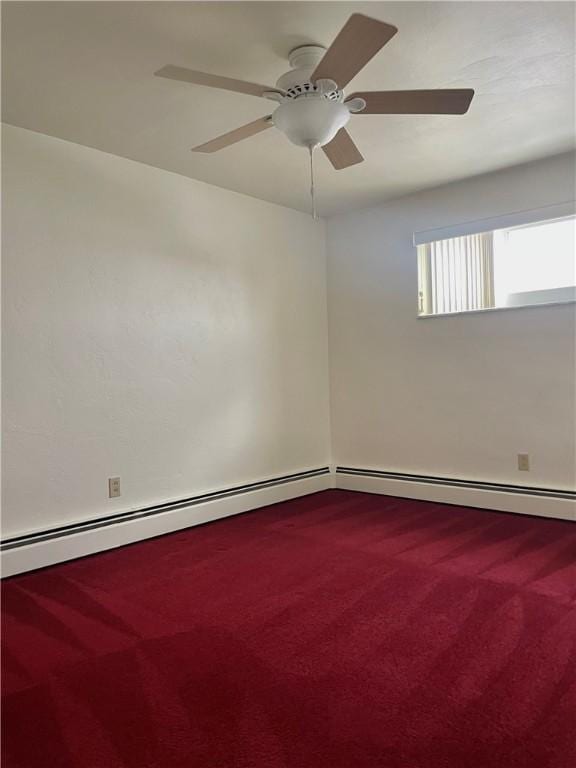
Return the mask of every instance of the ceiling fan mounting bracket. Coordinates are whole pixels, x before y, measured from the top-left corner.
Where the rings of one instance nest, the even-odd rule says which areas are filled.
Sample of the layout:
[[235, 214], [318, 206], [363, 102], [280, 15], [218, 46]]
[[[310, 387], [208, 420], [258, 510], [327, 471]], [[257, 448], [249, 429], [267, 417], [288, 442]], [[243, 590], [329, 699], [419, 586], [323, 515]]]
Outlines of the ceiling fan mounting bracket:
[[288, 58], [291, 69], [314, 69], [320, 62], [325, 54], [327, 49], [323, 46], [319, 45], [302, 45], [290, 51]]
[[280, 77], [275, 86], [285, 92], [289, 98], [293, 99], [312, 94], [321, 94], [324, 98], [339, 99], [338, 85], [332, 80], [323, 79], [322, 83], [313, 83], [311, 79], [313, 74], [326, 52], [324, 47], [317, 45], [304, 45], [292, 50], [288, 57], [291, 69]]

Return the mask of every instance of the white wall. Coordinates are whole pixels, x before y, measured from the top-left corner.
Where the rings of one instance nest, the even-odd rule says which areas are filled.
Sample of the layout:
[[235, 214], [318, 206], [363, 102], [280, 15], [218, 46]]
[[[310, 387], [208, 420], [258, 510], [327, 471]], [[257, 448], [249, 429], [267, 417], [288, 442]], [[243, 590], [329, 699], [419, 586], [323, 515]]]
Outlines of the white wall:
[[[568, 489], [575, 487], [575, 305], [539, 307], [425, 319], [416, 319], [417, 265], [412, 233], [575, 199], [574, 157], [564, 155], [405, 197], [373, 209], [334, 218], [328, 223], [329, 288], [328, 288], [333, 458], [340, 465]], [[529, 473], [517, 471], [517, 453], [530, 453], [532, 466]]]
[[[3, 137], [4, 484], [3, 533], [4, 537], [327, 464], [329, 452], [324, 226], [299, 213], [54, 138], [6, 126]], [[122, 498], [107, 499], [107, 477], [121, 476]]]

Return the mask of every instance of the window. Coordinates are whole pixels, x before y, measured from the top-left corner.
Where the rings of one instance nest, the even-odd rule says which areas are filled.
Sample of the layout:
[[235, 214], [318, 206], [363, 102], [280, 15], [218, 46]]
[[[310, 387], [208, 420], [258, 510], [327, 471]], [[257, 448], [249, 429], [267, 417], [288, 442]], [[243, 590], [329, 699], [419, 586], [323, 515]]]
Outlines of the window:
[[559, 219], [424, 242], [418, 245], [418, 315], [429, 315], [569, 301], [576, 301], [576, 251], [575, 247], [576, 217], [570, 216]]

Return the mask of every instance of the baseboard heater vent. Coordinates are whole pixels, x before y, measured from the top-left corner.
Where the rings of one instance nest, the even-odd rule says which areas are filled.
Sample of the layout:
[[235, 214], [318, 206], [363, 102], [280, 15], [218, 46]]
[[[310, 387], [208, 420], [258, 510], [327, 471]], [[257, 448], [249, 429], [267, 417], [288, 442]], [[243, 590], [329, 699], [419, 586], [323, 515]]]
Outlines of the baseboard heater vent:
[[330, 467], [320, 468], [283, 476], [203, 494], [130, 511], [105, 516], [98, 518], [8, 538], [1, 540], [0, 549], [4, 551], [71, 535], [160, 514], [209, 502], [236, 496], [250, 492], [329, 474]]
[[525, 486], [467, 480], [458, 478], [422, 475], [337, 466], [335, 475], [348, 475], [386, 479], [433, 485], [437, 485], [479, 490], [501, 492], [560, 499], [576, 500], [576, 492], [564, 490], [530, 486]]

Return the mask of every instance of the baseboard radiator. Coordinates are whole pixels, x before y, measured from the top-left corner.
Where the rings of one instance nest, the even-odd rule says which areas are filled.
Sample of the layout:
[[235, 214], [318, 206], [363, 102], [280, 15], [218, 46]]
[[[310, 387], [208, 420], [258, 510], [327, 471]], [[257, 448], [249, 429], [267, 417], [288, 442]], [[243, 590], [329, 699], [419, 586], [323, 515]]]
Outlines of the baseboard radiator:
[[332, 475], [329, 466], [318, 468], [215, 491], [159, 504], [5, 538], [0, 544], [3, 577], [69, 560], [236, 514], [323, 490], [332, 486]]
[[143, 540], [330, 488], [336, 488], [444, 503], [576, 521], [576, 492], [560, 489], [476, 481], [458, 478], [431, 476], [353, 467], [337, 466], [334, 470], [327, 466], [215, 491], [159, 504], [5, 538], [0, 542], [2, 578]]
[[337, 488], [381, 494], [510, 512], [556, 518], [576, 521], [576, 492], [570, 490], [479, 481], [459, 478], [422, 475], [390, 471], [341, 466], [335, 468], [335, 484]]

